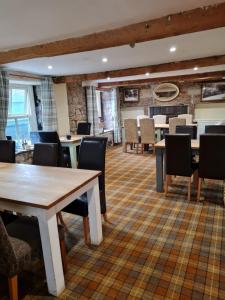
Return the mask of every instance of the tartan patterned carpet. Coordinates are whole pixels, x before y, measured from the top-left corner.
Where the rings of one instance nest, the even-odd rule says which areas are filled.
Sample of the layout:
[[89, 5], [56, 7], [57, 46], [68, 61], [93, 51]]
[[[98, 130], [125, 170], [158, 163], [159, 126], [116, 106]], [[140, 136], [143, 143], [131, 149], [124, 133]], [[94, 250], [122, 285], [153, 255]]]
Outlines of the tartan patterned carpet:
[[[223, 204], [223, 187], [222, 183], [207, 181], [203, 185], [202, 194], [205, 201], [200, 203], [195, 202], [196, 194], [192, 194], [192, 202], [187, 202], [187, 180], [180, 178], [176, 178], [173, 185], [169, 188], [169, 193], [167, 197], [160, 193], [155, 193], [155, 157], [151, 154], [137, 155], [133, 153], [122, 153], [122, 147], [114, 147], [107, 150], [107, 170], [106, 177], [108, 216], [112, 224], [103, 223], [104, 242], [98, 247], [86, 246], [83, 241], [82, 219], [65, 213], [64, 217], [69, 229], [67, 238], [69, 245], [74, 247], [68, 252], [68, 272], [66, 276], [66, 289], [57, 299], [118, 299], [221, 299], [225, 299], [225, 220]], [[20, 287], [22, 299], [56, 299], [48, 295], [43, 273], [22, 277]], [[1, 280], [0, 299], [6, 299], [7, 289], [6, 282]]]

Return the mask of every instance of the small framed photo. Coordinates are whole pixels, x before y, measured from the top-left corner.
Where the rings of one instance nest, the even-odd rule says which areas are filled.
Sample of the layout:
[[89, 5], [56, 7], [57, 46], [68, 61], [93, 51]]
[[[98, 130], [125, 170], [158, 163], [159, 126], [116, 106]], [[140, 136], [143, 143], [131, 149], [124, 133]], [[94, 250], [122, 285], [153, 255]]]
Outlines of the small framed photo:
[[221, 101], [225, 101], [225, 82], [215, 82], [217, 83], [211, 82], [213, 83], [203, 83], [202, 90], [202, 101], [205, 102], [211, 102], [215, 101], [216, 102]]
[[125, 89], [124, 90], [124, 102], [138, 102], [139, 100], [139, 89], [137, 88], [127, 88]]

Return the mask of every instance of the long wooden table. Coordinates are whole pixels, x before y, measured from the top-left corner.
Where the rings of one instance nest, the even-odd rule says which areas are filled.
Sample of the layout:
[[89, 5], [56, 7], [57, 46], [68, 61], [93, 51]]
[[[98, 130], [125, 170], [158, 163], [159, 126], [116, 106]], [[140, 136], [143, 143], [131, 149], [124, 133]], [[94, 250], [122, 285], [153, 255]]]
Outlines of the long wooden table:
[[70, 140], [69, 140], [65, 137], [60, 137], [60, 141], [63, 147], [67, 147], [69, 148], [71, 163], [72, 168], [77, 168], [77, 156], [76, 147], [80, 145], [82, 138], [86, 136], [82, 135], [72, 135]]
[[[165, 145], [165, 139], [162, 140], [155, 144], [156, 156], [156, 191], [159, 192], [163, 192], [164, 188], [163, 186], [165, 175], [164, 177], [165, 162], [164, 164]], [[199, 140], [191, 140], [191, 146], [192, 150], [194, 150], [198, 151], [199, 149]]]
[[57, 224], [56, 214], [75, 199], [87, 191], [88, 202], [89, 222], [91, 243], [97, 245], [101, 243], [102, 239], [102, 229], [99, 194], [98, 177], [101, 172], [95, 171], [61, 168], [36, 166], [32, 165], [0, 163], [0, 210], [9, 210], [28, 215], [36, 216], [38, 218], [47, 280], [48, 289], [50, 294], [57, 296], [64, 290], [65, 286], [61, 257]]

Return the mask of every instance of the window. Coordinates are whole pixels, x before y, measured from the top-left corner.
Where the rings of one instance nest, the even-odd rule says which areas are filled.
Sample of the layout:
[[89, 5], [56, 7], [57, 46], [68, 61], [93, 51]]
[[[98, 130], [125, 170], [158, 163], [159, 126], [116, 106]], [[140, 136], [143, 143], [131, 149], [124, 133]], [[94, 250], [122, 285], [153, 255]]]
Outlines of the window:
[[22, 144], [22, 140], [30, 140], [30, 127], [31, 115], [29, 91], [29, 86], [19, 85], [10, 86], [9, 93], [9, 98], [8, 117], [6, 131], [6, 136], [12, 136], [12, 139], [17, 141], [17, 147]]

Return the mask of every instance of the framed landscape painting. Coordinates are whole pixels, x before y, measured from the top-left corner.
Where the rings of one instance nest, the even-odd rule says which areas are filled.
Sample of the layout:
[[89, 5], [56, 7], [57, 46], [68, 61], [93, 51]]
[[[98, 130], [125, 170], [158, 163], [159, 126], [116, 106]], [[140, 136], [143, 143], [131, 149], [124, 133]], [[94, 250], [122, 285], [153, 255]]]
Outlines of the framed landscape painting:
[[138, 102], [139, 100], [139, 89], [137, 88], [127, 88], [125, 89], [124, 90], [124, 102]]
[[202, 101], [206, 102], [221, 101], [225, 101], [225, 82], [218, 82], [214, 83], [204, 83], [202, 87]]

